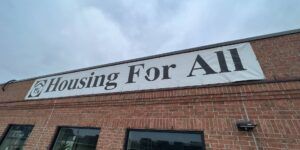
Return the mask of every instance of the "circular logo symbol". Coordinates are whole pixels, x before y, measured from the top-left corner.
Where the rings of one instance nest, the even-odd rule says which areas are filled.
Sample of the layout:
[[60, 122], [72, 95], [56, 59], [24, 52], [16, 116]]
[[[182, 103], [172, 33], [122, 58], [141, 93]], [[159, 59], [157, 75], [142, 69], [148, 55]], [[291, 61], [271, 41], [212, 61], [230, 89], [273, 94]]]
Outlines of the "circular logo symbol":
[[32, 89], [30, 94], [29, 97], [38, 97], [41, 93], [43, 89], [43, 88], [45, 85], [47, 81], [48, 80], [43, 80], [41, 81], [37, 81], [33, 88]]

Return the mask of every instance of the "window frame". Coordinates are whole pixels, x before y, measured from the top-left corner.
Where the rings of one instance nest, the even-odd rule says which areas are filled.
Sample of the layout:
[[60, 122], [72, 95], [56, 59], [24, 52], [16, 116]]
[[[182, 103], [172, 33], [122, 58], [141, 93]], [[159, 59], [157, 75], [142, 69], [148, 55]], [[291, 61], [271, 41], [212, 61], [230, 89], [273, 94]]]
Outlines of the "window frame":
[[6, 128], [0, 138], [0, 146], [2, 144], [4, 140], [12, 126], [31, 126], [32, 128], [31, 132], [28, 134], [28, 136], [25, 141], [23, 146], [25, 146], [27, 143], [27, 139], [31, 137], [30, 136], [32, 133], [35, 126], [34, 124], [8, 124]]
[[130, 131], [147, 132], [157, 132], [161, 133], [159, 132], [166, 133], [182, 133], [193, 134], [191, 133], [196, 134], [200, 134], [202, 139], [203, 139], [203, 146], [204, 150], [206, 150], [205, 142], [204, 131], [192, 130], [179, 130], [173, 129], [175, 130], [155, 129], [140, 129], [132, 128], [128, 128], [126, 129], [125, 140], [123, 146], [123, 150], [126, 150], [128, 145], [129, 133]]
[[96, 148], [98, 143], [98, 142], [100, 139], [101, 128], [100, 127], [96, 127], [82, 126], [57, 126], [55, 132], [54, 136], [52, 136], [52, 138], [49, 148], [49, 150], [52, 150], [54, 146], [55, 143], [60, 131], [60, 129], [65, 128], [70, 128], [85, 129], [98, 129], [99, 131], [98, 140], [97, 138]]

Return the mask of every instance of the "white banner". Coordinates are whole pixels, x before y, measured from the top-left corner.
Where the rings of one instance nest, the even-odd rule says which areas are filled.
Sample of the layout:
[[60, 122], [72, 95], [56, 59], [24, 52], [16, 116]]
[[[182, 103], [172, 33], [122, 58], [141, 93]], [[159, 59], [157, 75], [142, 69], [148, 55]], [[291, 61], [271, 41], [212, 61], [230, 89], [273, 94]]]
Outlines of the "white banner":
[[260, 80], [265, 78], [261, 68], [251, 47], [250, 43], [241, 43], [243, 44], [238, 44], [191, 52], [178, 54], [156, 58], [140, 61], [88, 70], [48, 77], [35, 80], [35, 81], [24, 99], [35, 99], [52, 98], [82, 95], [117, 92], [143, 90], [149, 89], [172, 88], [189, 86], [193, 86], [241, 81], [250, 80]]

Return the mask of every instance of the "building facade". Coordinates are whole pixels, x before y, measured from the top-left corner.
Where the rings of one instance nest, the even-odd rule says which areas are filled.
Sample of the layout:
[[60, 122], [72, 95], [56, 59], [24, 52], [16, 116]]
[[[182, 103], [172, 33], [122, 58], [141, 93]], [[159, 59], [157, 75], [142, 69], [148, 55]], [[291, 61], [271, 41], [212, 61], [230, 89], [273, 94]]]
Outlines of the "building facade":
[[[90, 149], [96, 148], [103, 150], [144, 149], [163, 149], [167, 147], [171, 149], [268, 149], [300, 149], [300, 30], [294, 30], [285, 32], [228, 42], [165, 54], [90, 68], [12, 82], [8, 84], [2, 84], [2, 90], [0, 90], [0, 132], [1, 138], [0, 149], [9, 149], [11, 145], [22, 145], [26, 149], [65, 149], [69, 146], [75, 149]], [[145, 89], [142, 82], [138, 90], [133, 85], [128, 92], [125, 86], [122, 91], [110, 92], [98, 92], [86, 90], [87, 94], [75, 92], [60, 92], [67, 95], [51, 94], [38, 98], [30, 99], [30, 91], [41, 78], [53, 79], [51, 90], [55, 89], [54, 77], [59, 77], [68, 74], [78, 74], [82, 71], [131, 63], [182, 54], [190, 52], [213, 49], [219, 47], [225, 47], [242, 43], [249, 43], [256, 57], [263, 74], [263, 79], [253, 79], [230, 82], [212, 83], [220, 77], [211, 77], [209, 84], [188, 86], [184, 84], [177, 87], [165, 87], [166, 83], [155, 84], [158, 88], [145, 84]], [[256, 127], [251, 131], [239, 131], [236, 124], [242, 121], [251, 121]], [[152, 74], [145, 69], [145, 73], [151, 81], [157, 78], [168, 78], [167, 74], [162, 69], [156, 77], [157, 69], [153, 68]], [[194, 71], [204, 70], [209, 74], [201, 62], [195, 60], [190, 74]], [[64, 90], [70, 82], [57, 85], [57, 92]], [[89, 74], [86, 83], [88, 87], [88, 78], [91, 77], [91, 82], [98, 80], [94, 74]], [[222, 55], [216, 51], [218, 62], [222, 62]], [[137, 70], [132, 70], [132, 78], [138, 76]], [[226, 72], [226, 67], [222, 66], [223, 62], [220, 66], [221, 71]], [[195, 67], [196, 63], [200, 63], [200, 67]], [[236, 71], [239, 64], [234, 64]], [[239, 78], [232, 75], [233, 80]], [[176, 68], [169, 65], [168, 69]], [[129, 83], [135, 80], [127, 79]], [[107, 79], [115, 77], [113, 75]], [[147, 76], [142, 77], [147, 80]], [[232, 50], [231, 55], [235, 54]]]

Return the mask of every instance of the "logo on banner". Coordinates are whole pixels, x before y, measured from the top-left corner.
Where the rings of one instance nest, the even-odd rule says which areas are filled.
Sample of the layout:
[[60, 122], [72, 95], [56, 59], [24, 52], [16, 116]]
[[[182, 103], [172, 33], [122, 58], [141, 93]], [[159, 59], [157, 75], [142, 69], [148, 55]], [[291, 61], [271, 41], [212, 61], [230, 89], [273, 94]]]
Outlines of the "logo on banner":
[[37, 81], [35, 85], [33, 87], [28, 97], [39, 97], [39, 96], [42, 92], [43, 89], [47, 82], [47, 80], [40, 80], [42, 81]]

